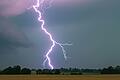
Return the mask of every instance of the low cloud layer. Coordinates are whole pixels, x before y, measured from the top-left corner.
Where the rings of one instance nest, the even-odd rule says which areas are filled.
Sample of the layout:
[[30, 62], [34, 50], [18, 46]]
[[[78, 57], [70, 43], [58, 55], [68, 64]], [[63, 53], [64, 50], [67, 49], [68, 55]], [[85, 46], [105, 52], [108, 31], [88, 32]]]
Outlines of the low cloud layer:
[[56, 4], [61, 4], [61, 3], [65, 4], [69, 4], [72, 3], [70, 4], [76, 3], [80, 3], [78, 4], [82, 3], [80, 4], [85, 3], [87, 3], [92, 1], [96, 1], [94, 0], [54, 0], [53, 2], [58, 3]]
[[[15, 16], [20, 14], [24, 12], [36, 2], [36, 0], [9, 0], [11, 1], [7, 0], [0, 0], [0, 16]], [[61, 6], [65, 5], [69, 5], [72, 4], [72, 6], [75, 2], [75, 4], [78, 3], [80, 4], [81, 2], [81, 6], [83, 3], [83, 5], [89, 2], [93, 1], [95, 0], [53, 0], [53, 4], [57, 5], [61, 5]], [[47, 3], [50, 3], [48, 2], [50, 1], [46, 0]]]
[[33, 0], [9, 0], [11, 1], [7, 0], [0, 0], [0, 15], [3, 16], [13, 16], [18, 15], [26, 11], [28, 7], [31, 7], [29, 6], [33, 4]]
[[7, 45], [6, 44], [10, 46], [10, 45], [15, 46], [26, 46], [30, 43], [27, 42], [29, 42], [27, 38], [24, 33], [19, 29], [21, 28], [19, 28], [13, 23], [9, 20], [4, 18], [2, 18], [2, 21], [0, 18], [0, 45], [1, 43], [0, 47], [1, 46]]

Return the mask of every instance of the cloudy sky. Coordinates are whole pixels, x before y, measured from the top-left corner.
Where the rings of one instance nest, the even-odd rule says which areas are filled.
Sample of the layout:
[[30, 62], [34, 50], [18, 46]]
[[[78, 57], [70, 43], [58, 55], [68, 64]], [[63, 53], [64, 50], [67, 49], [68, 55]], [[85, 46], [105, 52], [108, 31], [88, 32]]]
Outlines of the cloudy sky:
[[[74, 44], [71, 46], [65, 46], [66, 52], [67, 52], [68, 60], [64, 61], [63, 55], [59, 46], [56, 46], [56, 47], [50, 56], [53, 63], [52, 64], [56, 67], [54, 68], [67, 67], [89, 68], [99, 68], [106, 67], [112, 65], [120, 65], [120, 35], [119, 37], [120, 31], [120, 14], [120, 4], [119, 6], [120, 1], [118, 0], [64, 0], [54, 0], [51, 8], [47, 9], [44, 10], [43, 18], [46, 22], [46, 26], [49, 31], [53, 36], [55, 40], [61, 43], [66, 43], [66, 42]], [[6, 67], [7, 66], [20, 64], [20, 65], [32, 68], [42, 68], [42, 64], [44, 59], [45, 52], [46, 53], [50, 46], [50, 42], [48, 38], [40, 28], [41, 22], [40, 24], [37, 20], [37, 16], [38, 16], [34, 11], [33, 9], [27, 9], [30, 8], [34, 3], [35, 5], [35, 0], [11, 0], [11, 2], [8, 1], [10, 0], [4, 0], [0, 1], [0, 67], [1, 69]]]

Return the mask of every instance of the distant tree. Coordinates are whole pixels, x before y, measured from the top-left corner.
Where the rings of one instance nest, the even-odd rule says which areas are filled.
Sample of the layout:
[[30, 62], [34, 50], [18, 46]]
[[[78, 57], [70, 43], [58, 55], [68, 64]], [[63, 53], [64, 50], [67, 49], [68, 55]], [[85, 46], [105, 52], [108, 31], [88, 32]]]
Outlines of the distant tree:
[[52, 70], [48, 69], [43, 69], [42, 72], [42, 74], [52, 74]]
[[73, 75], [81, 75], [82, 74], [80, 69], [74, 68], [70, 68], [72, 69], [68, 69], [70, 70], [70, 74]]
[[7, 68], [2, 71], [1, 70], [1, 74], [11, 74], [12, 70], [12, 67], [9, 67]]
[[65, 75], [81, 75], [82, 74], [80, 69], [76, 68], [68, 68], [70, 69], [65, 68], [61, 68], [60, 70], [60, 74]]
[[31, 74], [31, 70], [27, 68], [23, 68], [21, 71], [21, 74]]
[[120, 66], [116, 66], [116, 67], [109, 66], [108, 68], [104, 68], [101, 70], [101, 74], [120, 74]]
[[69, 69], [65, 68], [61, 68], [60, 71], [63, 72], [69, 72]]
[[115, 69], [119, 71], [120, 71], [120, 66], [116, 66]]
[[21, 72], [21, 68], [18, 64], [16, 67], [15, 65], [12, 69], [12, 73], [15, 74], [20, 74]]
[[115, 69], [116, 74], [120, 74], [120, 66], [116, 66]]
[[0, 69], [0, 75], [2, 71]]
[[18, 64], [17, 66], [12, 67], [14, 68], [10, 67], [9, 67], [5, 69], [0, 73], [3, 74], [20, 74], [21, 70], [21, 68]]
[[53, 69], [52, 72], [52, 74], [60, 74], [60, 69]]
[[40, 69], [39, 69], [35, 72], [38, 74], [42, 74], [42, 70]]

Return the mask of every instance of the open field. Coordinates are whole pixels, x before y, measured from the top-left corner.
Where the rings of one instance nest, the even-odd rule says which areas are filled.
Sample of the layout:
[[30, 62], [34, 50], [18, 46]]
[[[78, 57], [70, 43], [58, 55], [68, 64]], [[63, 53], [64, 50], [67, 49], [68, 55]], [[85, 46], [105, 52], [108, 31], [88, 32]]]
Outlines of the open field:
[[120, 75], [0, 75], [0, 80], [120, 80]]

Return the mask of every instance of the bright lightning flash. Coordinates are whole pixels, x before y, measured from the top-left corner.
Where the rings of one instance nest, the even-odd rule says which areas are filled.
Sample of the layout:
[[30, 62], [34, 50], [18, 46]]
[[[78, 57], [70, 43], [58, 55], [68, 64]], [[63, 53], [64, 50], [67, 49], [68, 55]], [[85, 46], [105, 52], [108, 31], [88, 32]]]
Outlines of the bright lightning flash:
[[[34, 5], [32, 6], [36, 13], [38, 13], [39, 17], [38, 15], [38, 21], [42, 23], [41, 25], [41, 29], [45, 32], [45, 34], [49, 36], [49, 38], [52, 43], [51, 47], [50, 48], [46, 54], [45, 56], [45, 60], [44, 60], [43, 64], [45, 67], [45, 63], [48, 62], [48, 67], [49, 65], [50, 69], [54, 69], [54, 67], [51, 63], [51, 60], [49, 56], [55, 46], [55, 45], [59, 45], [61, 48], [63, 52], [64, 58], [67, 59], [66, 52], [64, 48], [65, 45], [69, 45], [68, 46], [73, 44], [67, 44], [69, 43], [63, 44], [59, 43], [54, 40], [53, 37], [47, 30], [44, 26], [45, 24], [45, 22], [42, 18], [42, 14], [40, 10], [38, 9], [40, 6], [41, 5], [46, 1], [44, 0], [37, 0], [37, 1], [36, 5]], [[51, 0], [51, 2], [52, 2], [52, 1]], [[50, 4], [51, 4], [51, 3], [50, 2]]]

